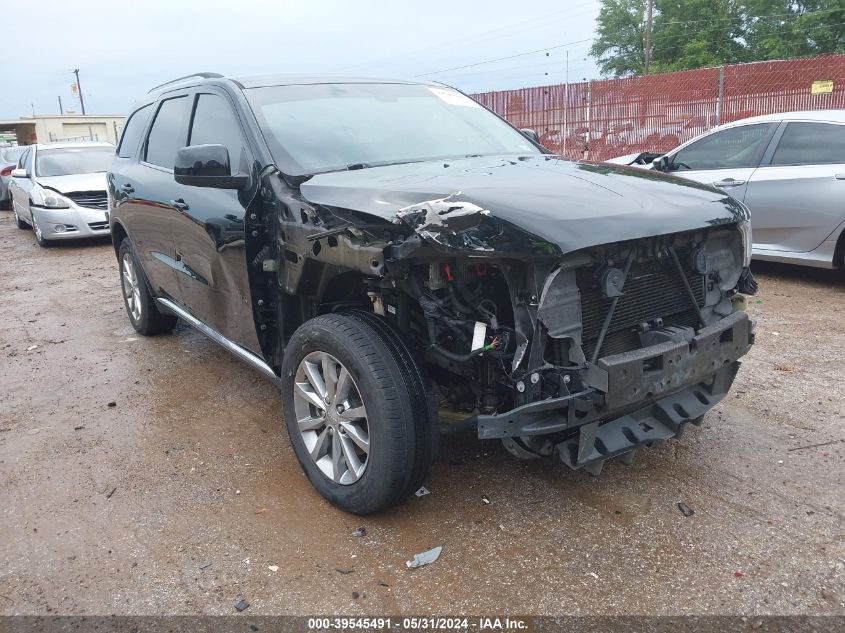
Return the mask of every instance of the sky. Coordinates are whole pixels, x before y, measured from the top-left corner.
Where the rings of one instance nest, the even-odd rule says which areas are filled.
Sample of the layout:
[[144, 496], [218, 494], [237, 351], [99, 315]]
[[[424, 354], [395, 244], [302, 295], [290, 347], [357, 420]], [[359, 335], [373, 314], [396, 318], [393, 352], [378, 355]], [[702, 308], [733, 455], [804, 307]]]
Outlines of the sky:
[[471, 93], [565, 82], [567, 52], [571, 82], [599, 77], [594, 60], [587, 55], [599, 7], [599, 0], [428, 0], [424, 2], [369, 0], [304, 0], [300, 1], [220, 0], [28, 0], [25, 11], [4, 11], [3, 48], [6, 52], [0, 94], [0, 119], [39, 114], [59, 114], [59, 95], [65, 109], [80, 112], [78, 100], [71, 92], [74, 68], [79, 68], [87, 114], [126, 114], [134, 101], [153, 86], [191, 72], [208, 71], [234, 76], [277, 72], [320, 73], [439, 81]]

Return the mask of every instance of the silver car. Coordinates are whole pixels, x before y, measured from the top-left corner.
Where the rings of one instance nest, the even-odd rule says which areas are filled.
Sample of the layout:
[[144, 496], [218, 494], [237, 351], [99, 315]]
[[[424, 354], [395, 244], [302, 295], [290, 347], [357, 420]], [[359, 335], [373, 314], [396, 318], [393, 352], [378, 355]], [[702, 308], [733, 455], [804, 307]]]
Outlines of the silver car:
[[53, 240], [80, 238], [108, 235], [110, 231], [107, 213], [106, 173], [114, 157], [114, 146], [107, 143], [57, 143], [28, 146], [20, 157], [16, 168], [11, 172], [12, 180], [10, 186], [12, 205], [18, 227], [23, 229], [32, 226], [40, 246], [47, 246]]
[[[783, 113], [753, 117], [723, 125], [692, 139], [646, 166], [723, 189], [750, 208], [752, 220], [754, 258], [826, 268], [845, 268], [845, 116], [843, 109]], [[646, 161], [633, 156], [615, 158], [608, 162], [638, 165]]]
[[16, 167], [21, 155], [25, 151], [26, 147], [20, 146], [7, 146], [5, 147], [0, 147], [0, 208], [6, 208], [11, 206], [11, 201], [9, 188], [9, 184], [11, 180], [11, 171]]

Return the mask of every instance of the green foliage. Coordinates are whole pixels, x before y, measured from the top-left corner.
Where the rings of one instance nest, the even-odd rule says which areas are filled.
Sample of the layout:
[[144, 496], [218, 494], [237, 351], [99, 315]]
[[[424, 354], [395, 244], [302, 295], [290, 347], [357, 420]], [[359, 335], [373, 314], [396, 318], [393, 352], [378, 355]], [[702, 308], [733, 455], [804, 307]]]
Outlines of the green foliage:
[[[655, 0], [650, 72], [670, 71], [733, 63], [845, 52], [845, 0], [683, 0]], [[642, 73], [647, 0], [603, 0], [597, 23], [597, 36], [590, 53], [598, 60], [602, 74], [616, 77]]]

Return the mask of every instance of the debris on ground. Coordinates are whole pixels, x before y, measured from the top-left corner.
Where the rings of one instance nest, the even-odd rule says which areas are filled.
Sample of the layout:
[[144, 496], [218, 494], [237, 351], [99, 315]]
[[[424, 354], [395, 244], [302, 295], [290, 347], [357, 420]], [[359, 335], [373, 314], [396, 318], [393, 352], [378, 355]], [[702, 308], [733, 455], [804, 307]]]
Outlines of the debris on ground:
[[695, 511], [683, 502], [678, 502], [677, 505], [678, 510], [686, 517], [690, 517], [694, 515]]
[[352, 594], [352, 598], [356, 600], [359, 598], [360, 594], [357, 592], [353, 591]]
[[243, 599], [241, 599], [238, 603], [234, 605], [234, 607], [238, 612], [242, 612], [247, 609], [250, 605], [248, 602]]
[[481, 500], [484, 505], [488, 505], [491, 503], [490, 500], [487, 495], [482, 495], [481, 498]]
[[116, 407], [116, 402], [114, 401], [110, 401], [112, 402], [108, 402], [107, 405], [109, 408], [113, 408]]
[[745, 575], [741, 572], [737, 571], [733, 573], [736, 578], [741, 578]]
[[86, 427], [83, 425], [77, 425], [79, 426], [75, 426], [74, 429], [75, 431], [82, 430]]
[[430, 494], [429, 490], [423, 486], [422, 485], [415, 493], [416, 497], [421, 497]]
[[32, 351], [39, 348], [39, 345], [35, 344], [28, 347], [27, 346], [27, 351]]
[[389, 587], [391, 586], [387, 583], [381, 580], [379, 580], [377, 584], [380, 586], [385, 587]]
[[269, 565], [268, 568], [271, 572], [276, 572], [279, 570], [279, 566], [277, 565]]
[[352, 536], [357, 537], [361, 537], [366, 536], [367, 533], [366, 528], [362, 527], [357, 528], [352, 534]]
[[115, 487], [106, 495], [106, 499], [110, 499], [116, 491], [117, 488]]
[[599, 579], [598, 575], [594, 572], [588, 572], [588, 575], [592, 576], [593, 578], [597, 580]]
[[260, 508], [253, 513], [258, 514], [262, 514], [267, 512], [269, 508], [263, 507], [261, 508]]
[[211, 567], [213, 563], [209, 562], [199, 567], [200, 570], [203, 571]]
[[350, 574], [354, 572], [354, 568], [336, 568], [335, 570], [339, 573], [343, 575]]
[[442, 551], [442, 546], [438, 546], [434, 548], [414, 555], [414, 559], [406, 562], [406, 566], [411, 569], [417, 568], [423, 566], [428, 565], [436, 561], [439, 557]]
[[791, 452], [796, 451], [808, 449], [821, 447], [839, 443], [845, 442], [845, 439], [836, 439], [830, 441], [814, 444], [804, 446], [800, 446], [787, 449], [787, 452]]

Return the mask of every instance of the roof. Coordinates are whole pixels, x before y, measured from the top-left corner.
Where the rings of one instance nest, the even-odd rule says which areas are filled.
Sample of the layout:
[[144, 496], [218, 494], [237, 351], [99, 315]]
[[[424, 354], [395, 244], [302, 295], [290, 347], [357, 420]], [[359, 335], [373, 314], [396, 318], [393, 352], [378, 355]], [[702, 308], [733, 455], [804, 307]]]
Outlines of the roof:
[[774, 122], [786, 120], [820, 121], [827, 122], [841, 122], [845, 123], [845, 110], [807, 110], [805, 111], [797, 111], [760, 115], [739, 120], [726, 124], [721, 127], [727, 127], [755, 122]]
[[285, 73], [255, 75], [235, 77], [229, 77], [219, 76], [213, 73], [200, 73], [178, 78], [154, 87], [147, 94], [153, 95], [190, 86], [203, 85], [216, 85], [226, 81], [232, 82], [242, 89], [271, 86], [352, 83], [374, 83], [420, 85], [428, 85], [432, 82], [422, 82], [410, 80], [321, 74], [307, 74]]
[[284, 85], [331, 84], [343, 83], [371, 83], [423, 85], [430, 83], [411, 80], [336, 75], [304, 74], [265, 74], [240, 77], [232, 77], [228, 78], [245, 88]]
[[115, 145], [105, 142], [98, 142], [81, 141], [77, 142], [65, 142], [43, 143], [34, 144], [37, 149], [52, 149], [69, 148], [92, 147], [107, 147], [113, 149]]

